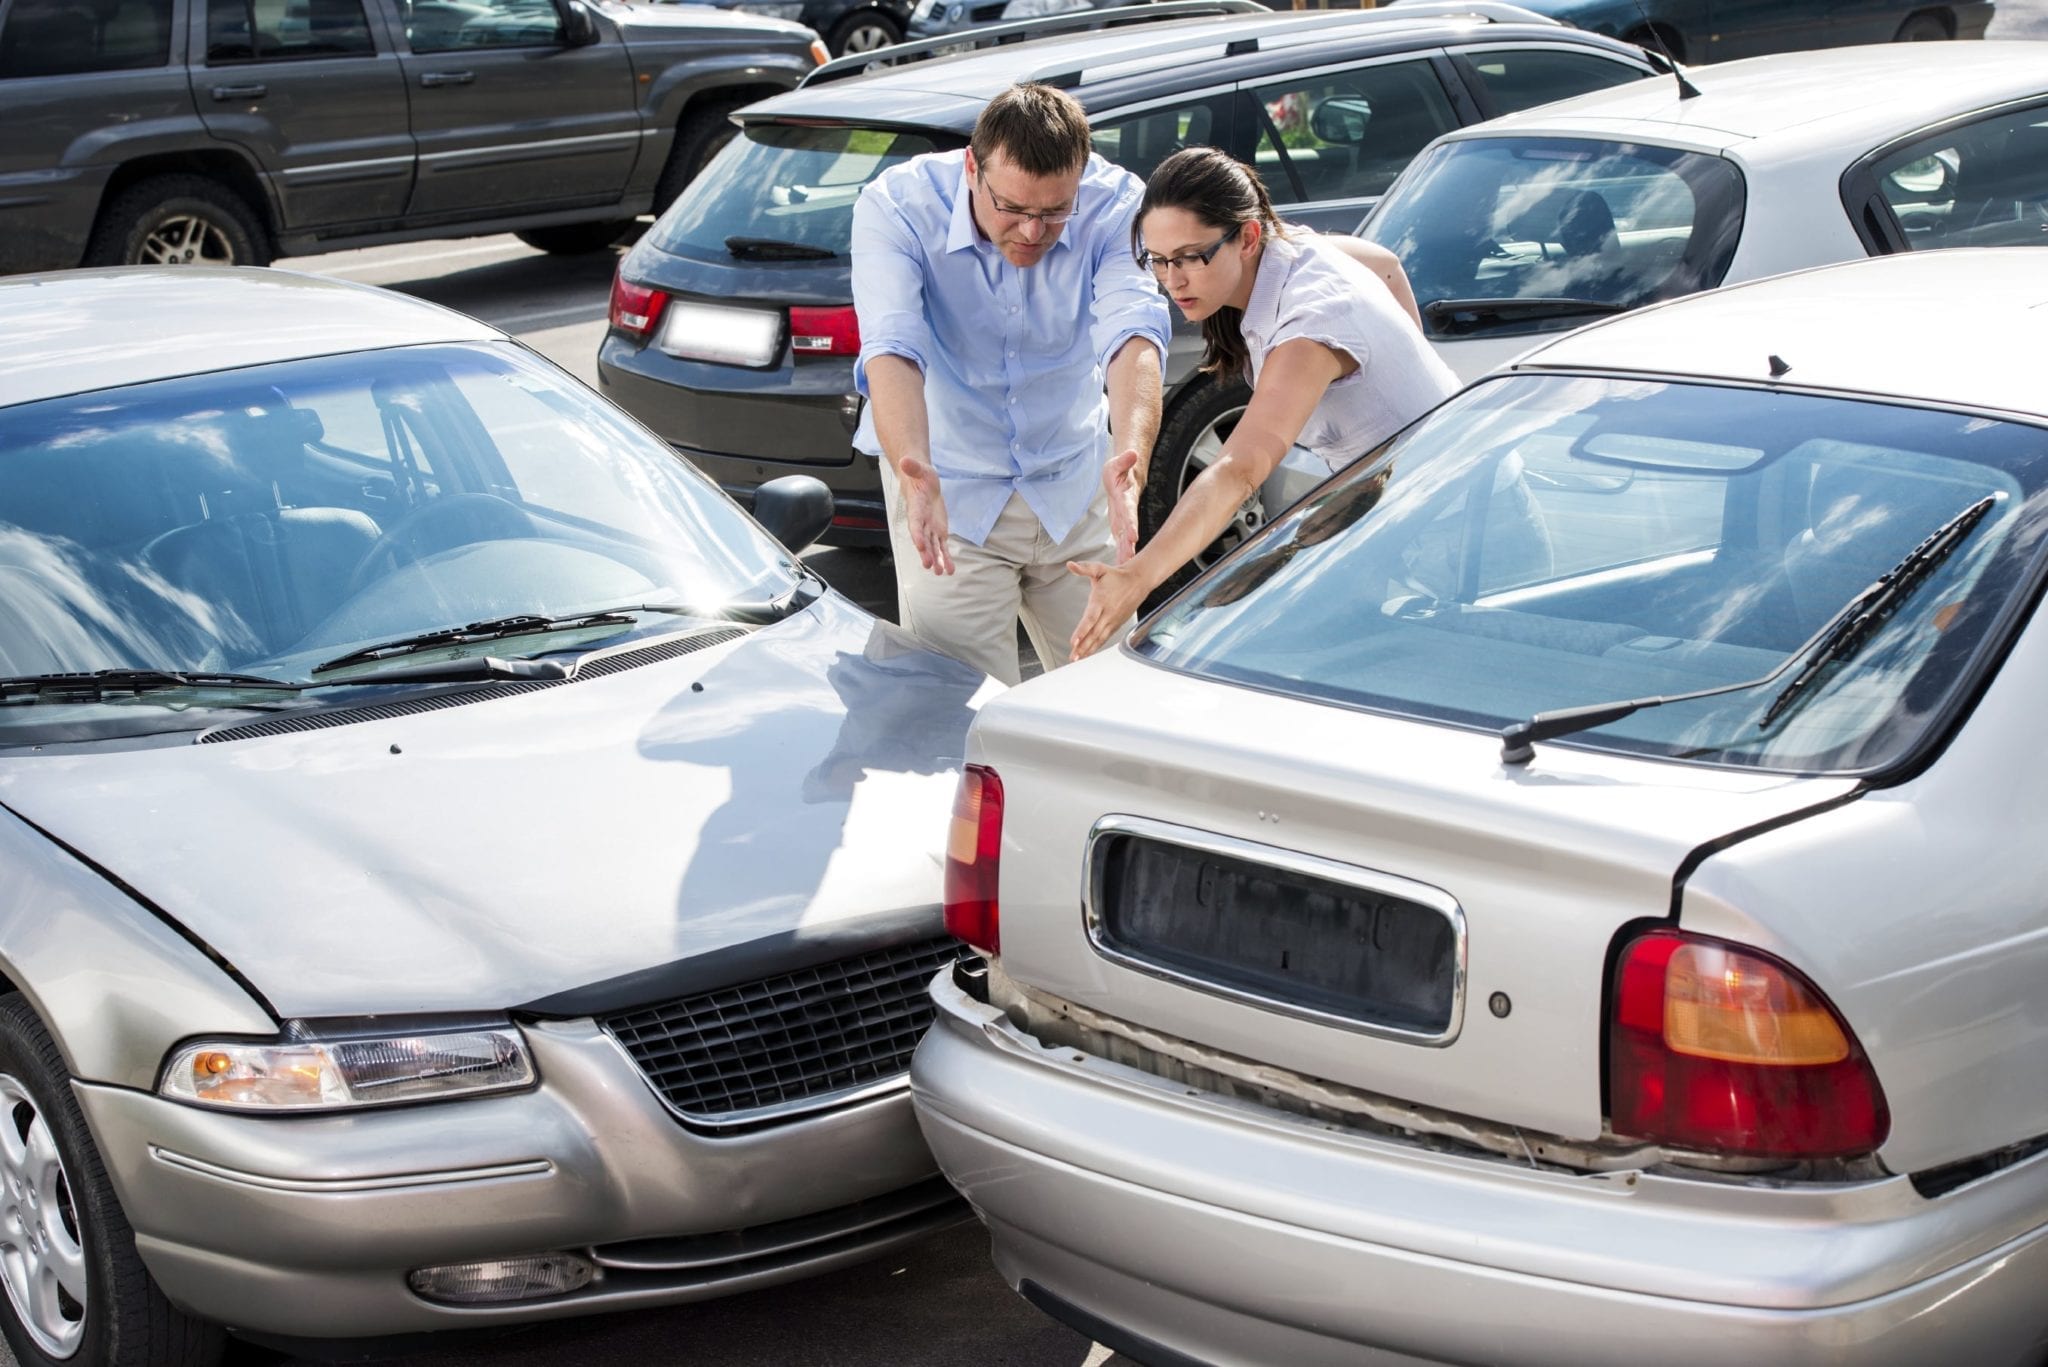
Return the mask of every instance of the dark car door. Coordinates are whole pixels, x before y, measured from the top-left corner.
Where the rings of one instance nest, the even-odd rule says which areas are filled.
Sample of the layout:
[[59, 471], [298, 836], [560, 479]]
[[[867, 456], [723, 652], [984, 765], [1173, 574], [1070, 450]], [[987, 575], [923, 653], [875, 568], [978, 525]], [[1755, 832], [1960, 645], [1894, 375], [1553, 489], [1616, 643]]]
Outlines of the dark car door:
[[246, 148], [271, 180], [287, 230], [396, 220], [402, 213], [411, 188], [415, 159], [404, 84], [397, 54], [376, 41], [362, 0], [203, 0], [203, 32], [194, 38], [202, 58], [191, 65], [192, 94], [210, 135]]
[[1710, 43], [1703, 53], [1687, 53], [1687, 60], [1723, 61], [1776, 52], [1803, 50], [1828, 44], [1829, 0], [1711, 0], [1709, 7]]
[[562, 15], [549, 0], [378, 0], [398, 7], [410, 51], [403, 58], [412, 104], [412, 127], [421, 159], [408, 216], [457, 218], [483, 211], [539, 211], [606, 203], [621, 197], [638, 150], [640, 127], [632, 72], [623, 44], [608, 25], [601, 25], [597, 41], [584, 46], [569, 46]]
[[1349, 232], [1418, 151], [1438, 135], [1462, 123], [1437, 66], [1443, 54], [1432, 51], [1295, 73], [1241, 86], [1251, 99], [1245, 120], [1262, 128], [1254, 134], [1254, 160], [1283, 219], [1331, 232]]

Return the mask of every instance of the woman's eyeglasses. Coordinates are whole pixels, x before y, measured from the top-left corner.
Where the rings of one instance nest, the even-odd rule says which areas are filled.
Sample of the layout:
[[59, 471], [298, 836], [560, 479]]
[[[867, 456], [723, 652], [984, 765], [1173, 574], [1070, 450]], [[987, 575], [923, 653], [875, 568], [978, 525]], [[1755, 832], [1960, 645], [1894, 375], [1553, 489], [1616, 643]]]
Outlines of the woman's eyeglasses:
[[990, 189], [984, 176], [980, 176], [981, 188], [988, 197], [992, 206], [998, 213], [1015, 220], [1035, 220], [1047, 228], [1056, 228], [1064, 225], [1075, 216], [1075, 209], [1071, 206], [1051, 211], [1033, 211], [1007, 204]]
[[1170, 269], [1178, 269], [1184, 274], [1207, 265], [1223, 247], [1237, 237], [1243, 225], [1239, 223], [1206, 247], [1179, 253], [1169, 257], [1147, 251], [1139, 253], [1137, 261], [1140, 266], [1151, 270], [1155, 276], [1163, 279]]

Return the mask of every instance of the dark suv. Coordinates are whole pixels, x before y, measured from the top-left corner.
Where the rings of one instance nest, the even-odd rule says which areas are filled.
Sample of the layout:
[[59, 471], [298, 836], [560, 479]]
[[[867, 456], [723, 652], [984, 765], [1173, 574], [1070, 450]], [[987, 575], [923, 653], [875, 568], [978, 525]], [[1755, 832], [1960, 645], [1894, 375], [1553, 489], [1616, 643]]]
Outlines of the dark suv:
[[[1167, 3], [987, 29], [947, 41], [986, 45], [960, 55], [912, 61], [941, 43], [914, 43], [887, 50], [897, 65], [863, 74], [863, 62], [844, 58], [816, 71], [799, 90], [740, 111], [742, 133], [622, 260], [597, 370], [604, 391], [745, 502], [760, 483], [792, 471], [816, 475], [832, 486], [839, 505], [829, 542], [878, 545], [886, 541], [876, 466], [849, 445], [860, 409], [851, 369], [858, 348], [848, 257], [852, 204], [865, 184], [908, 156], [962, 146], [985, 100], [1014, 80], [1035, 78], [1068, 88], [1089, 112], [1097, 152], [1143, 178], [1170, 152], [1191, 143], [1216, 144], [1259, 170], [1287, 220], [1348, 233], [1414, 154], [1441, 132], [1513, 110], [1646, 76], [1654, 69], [1642, 50], [1485, 1], [1331, 13], [1274, 13], [1243, 0]], [[1184, 325], [1175, 331], [1164, 416], [1144, 505], [1148, 533], [1210, 458], [1248, 399], [1241, 381], [1195, 375], [1200, 335]], [[1225, 542], [1233, 543], [1265, 516], [1257, 499]]]
[[0, 0], [0, 271], [140, 263], [266, 264], [272, 257], [387, 242], [510, 231], [546, 251], [594, 250], [611, 242], [635, 215], [665, 207], [729, 136], [734, 108], [793, 87], [826, 56], [814, 34], [797, 24], [699, 7], [615, 4], [605, 0]]

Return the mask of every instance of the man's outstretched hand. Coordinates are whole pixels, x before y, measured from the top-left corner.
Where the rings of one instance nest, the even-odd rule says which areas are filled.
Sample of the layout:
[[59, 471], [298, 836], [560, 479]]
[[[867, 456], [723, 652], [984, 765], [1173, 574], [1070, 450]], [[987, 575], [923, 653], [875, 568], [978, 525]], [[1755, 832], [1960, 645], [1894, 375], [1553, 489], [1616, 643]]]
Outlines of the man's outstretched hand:
[[947, 575], [955, 571], [948, 547], [948, 521], [938, 475], [928, 463], [906, 455], [897, 461], [895, 469], [900, 492], [903, 496], [907, 530], [924, 568], [934, 574]]

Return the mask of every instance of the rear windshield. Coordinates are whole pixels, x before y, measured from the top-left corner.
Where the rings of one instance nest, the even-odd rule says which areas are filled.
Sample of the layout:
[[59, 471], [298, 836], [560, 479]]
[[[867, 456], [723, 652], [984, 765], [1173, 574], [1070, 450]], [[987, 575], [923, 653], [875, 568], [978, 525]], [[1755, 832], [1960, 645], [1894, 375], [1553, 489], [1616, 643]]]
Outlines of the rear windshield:
[[655, 246], [674, 255], [727, 255], [729, 239], [742, 238], [847, 254], [850, 246], [853, 204], [863, 188], [887, 169], [920, 154], [941, 150], [933, 135], [910, 131], [851, 127], [820, 127], [767, 124], [747, 126], [717, 155], [652, 231]]
[[[1730, 387], [1571, 376], [1510, 376], [1476, 385], [1317, 491], [1150, 620], [1135, 644], [1141, 654], [1179, 670], [1338, 704], [1493, 730], [1555, 710], [1722, 688], [1715, 696], [1641, 709], [1554, 743], [1795, 772], [1866, 772], [1900, 760], [1966, 695], [2027, 603], [2048, 518], [2048, 431], [1933, 409]], [[1816, 649], [1848, 603], [1951, 523], [1955, 542], [1915, 587], [1835, 653]]]
[[1401, 257], [1432, 337], [1497, 336], [1574, 327], [1599, 314], [1692, 293], [1719, 284], [1732, 258], [1742, 225], [1743, 187], [1739, 172], [1723, 158], [1652, 146], [1559, 138], [1497, 138], [1451, 141], [1424, 155], [1396, 184], [1361, 231]]

